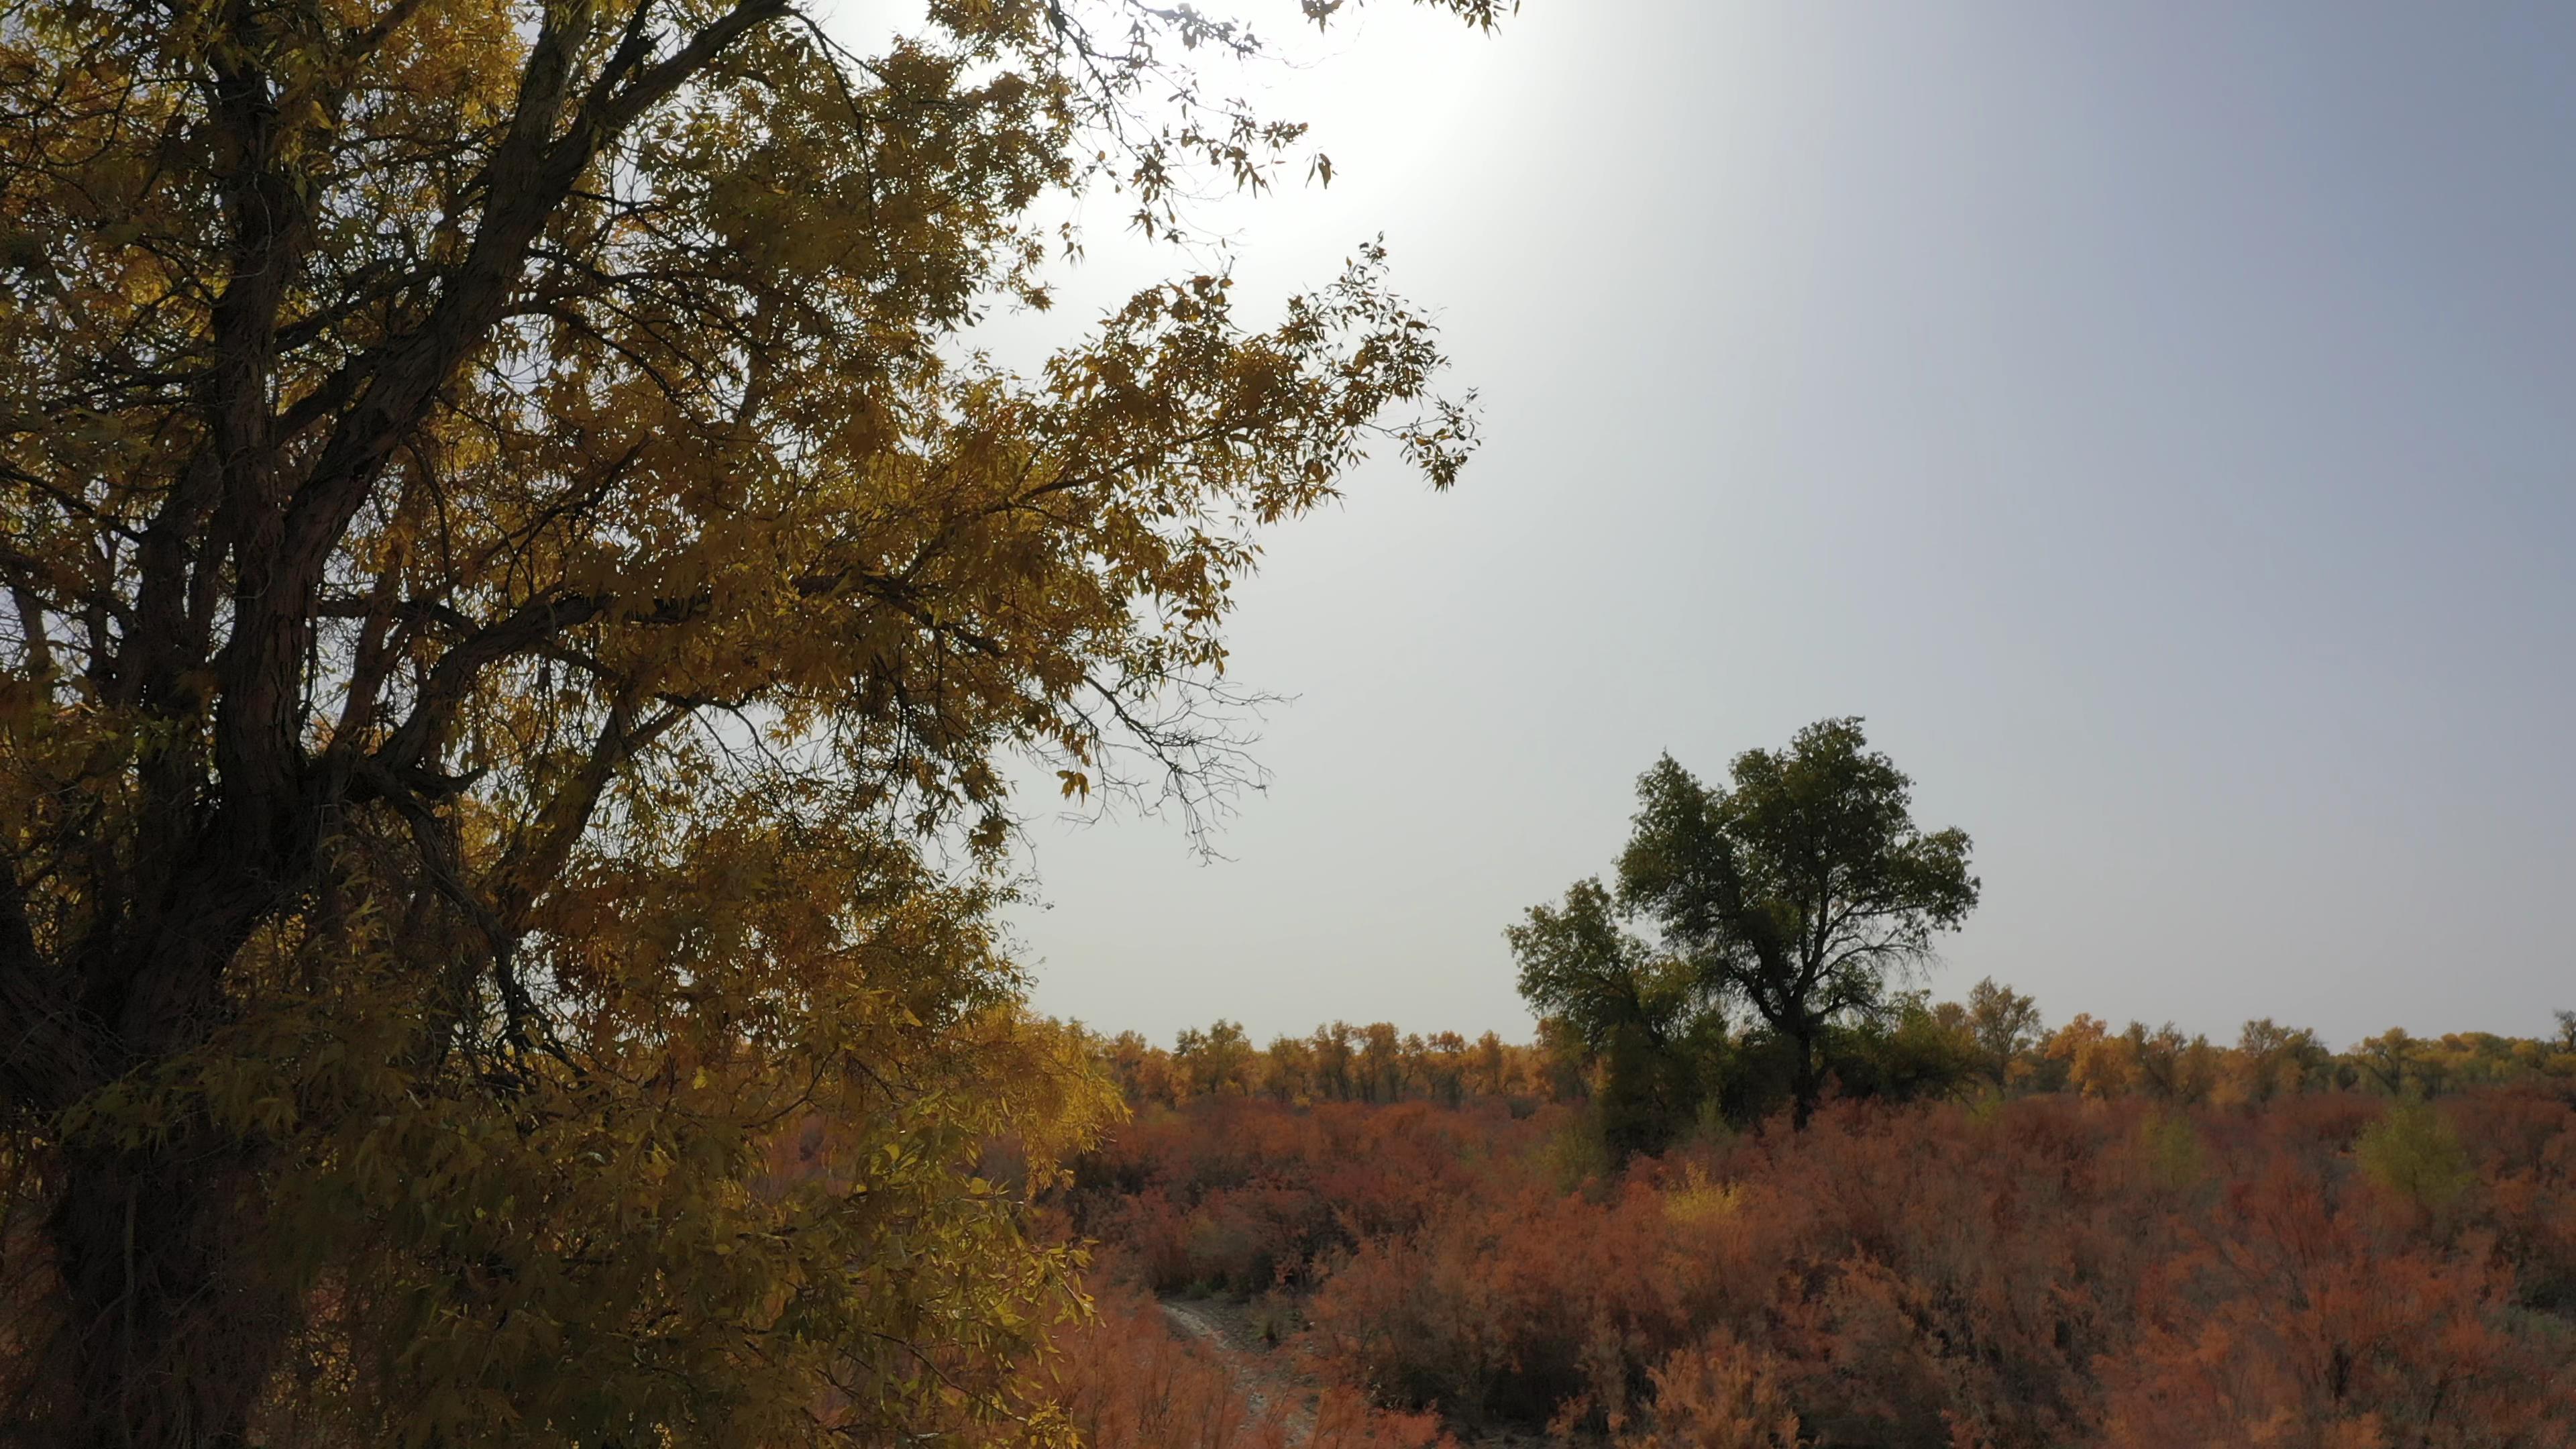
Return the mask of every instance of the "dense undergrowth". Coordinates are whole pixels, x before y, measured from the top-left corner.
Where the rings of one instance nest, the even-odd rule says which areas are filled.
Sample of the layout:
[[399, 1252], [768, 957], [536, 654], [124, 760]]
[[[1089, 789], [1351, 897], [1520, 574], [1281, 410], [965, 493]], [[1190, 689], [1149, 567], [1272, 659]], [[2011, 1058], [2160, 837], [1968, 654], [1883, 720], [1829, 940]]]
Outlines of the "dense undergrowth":
[[1171, 1333], [1154, 1301], [1131, 1282], [1105, 1281], [1092, 1318], [1058, 1331], [1050, 1354], [1031, 1365], [1026, 1386], [1033, 1399], [1064, 1415], [1091, 1449], [1422, 1449], [1446, 1440], [1436, 1415], [1383, 1410], [1356, 1389], [1336, 1384], [1315, 1395], [1311, 1407], [1282, 1398], [1257, 1398], [1212, 1347]]
[[[2416, 1102], [2334, 1090], [2229, 1106], [2047, 1094], [2004, 1100], [1828, 1103], [1808, 1130], [1706, 1128], [1662, 1154], [1613, 1168], [1583, 1105], [1504, 1101], [1290, 1104], [1224, 1095], [1147, 1110], [1081, 1164], [1063, 1203], [1077, 1231], [1098, 1241], [1111, 1312], [1059, 1371], [1091, 1376], [1099, 1443], [1232, 1449], [1240, 1438], [1158, 1430], [1107, 1402], [1148, 1375], [1118, 1365], [1168, 1351], [1130, 1293], [1219, 1292], [1248, 1298], [1317, 1378], [1395, 1414], [1429, 1414], [1459, 1433], [1550, 1429], [1637, 1449], [1888, 1445], [1942, 1449], [2213, 1444], [2455, 1449], [2576, 1444], [2576, 1109], [2567, 1084], [2537, 1080]], [[1430, 1420], [1361, 1415], [1354, 1443], [1422, 1442]]]

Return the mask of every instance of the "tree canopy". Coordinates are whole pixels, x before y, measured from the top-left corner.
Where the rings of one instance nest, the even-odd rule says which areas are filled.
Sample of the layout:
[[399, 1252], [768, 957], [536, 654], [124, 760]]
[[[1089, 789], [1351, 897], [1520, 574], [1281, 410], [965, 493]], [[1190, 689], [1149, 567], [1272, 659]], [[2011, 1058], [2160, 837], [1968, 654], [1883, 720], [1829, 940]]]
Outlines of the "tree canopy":
[[[1062, 1035], [1025, 1020], [988, 913], [1007, 894], [1008, 753], [1052, 759], [1069, 793], [1117, 783], [1126, 757], [1188, 793], [1224, 767], [1221, 623], [1262, 528], [1316, 506], [1375, 438], [1446, 486], [1472, 442], [1469, 415], [1430, 391], [1440, 353], [1371, 248], [1262, 326], [1241, 319], [1223, 274], [1146, 288], [1028, 376], [994, 366], [960, 339], [993, 305], [1046, 305], [1044, 197], [1111, 187], [1157, 232], [1201, 171], [1257, 187], [1298, 158], [1299, 126], [1203, 99], [1176, 53], [1257, 48], [1244, 28], [1129, 0], [933, 3], [921, 32], [856, 55], [790, 0], [219, 0], [15, 6], [0, 16], [0, 660], [0, 1088], [11, 1176], [10, 1417], [49, 1443], [231, 1444], [292, 1410], [317, 1442], [770, 1443], [930, 1430], [998, 1409], [991, 1372], [1063, 1298], [1061, 1257], [1022, 1244], [1008, 1195], [970, 1171], [982, 1142], [1016, 1134], [1044, 1164], [1112, 1106]], [[1487, 25], [1497, 0], [1440, 0]]]
[[[1750, 750], [1735, 758], [1728, 786], [1706, 786], [1667, 755], [1641, 777], [1631, 837], [1619, 860], [1615, 896], [1595, 881], [1575, 886], [1562, 910], [1540, 906], [1509, 935], [1522, 964], [1522, 990], [1540, 1011], [1563, 1015], [1588, 1034], [1618, 1012], [1640, 1017], [1649, 983], [1686, 982], [1652, 988], [1667, 1019], [1687, 1000], [1742, 1008], [1789, 1047], [1796, 1118], [1803, 1125], [1822, 1088], [1821, 1046], [1829, 1025], [1887, 1010], [1900, 977], [1929, 960], [1937, 933], [1957, 927], [1976, 903], [1979, 882], [1968, 872], [1969, 837], [1955, 828], [1925, 833], [1911, 819], [1909, 780], [1884, 754], [1868, 750], [1859, 719], [1833, 719], [1803, 728], [1784, 751]], [[1652, 926], [1660, 939], [1654, 947], [1626, 933], [1622, 919]]]
[[1504, 934], [1520, 966], [1519, 991], [1535, 1012], [1556, 1022], [1605, 1067], [1600, 1107], [1605, 1141], [1621, 1155], [1660, 1149], [1698, 1096], [1690, 1048], [1706, 1028], [1723, 1026], [1709, 1011], [1711, 999], [1689, 964], [1649, 945], [1623, 928], [1616, 902], [1596, 878], [1572, 886], [1560, 906], [1537, 905]]

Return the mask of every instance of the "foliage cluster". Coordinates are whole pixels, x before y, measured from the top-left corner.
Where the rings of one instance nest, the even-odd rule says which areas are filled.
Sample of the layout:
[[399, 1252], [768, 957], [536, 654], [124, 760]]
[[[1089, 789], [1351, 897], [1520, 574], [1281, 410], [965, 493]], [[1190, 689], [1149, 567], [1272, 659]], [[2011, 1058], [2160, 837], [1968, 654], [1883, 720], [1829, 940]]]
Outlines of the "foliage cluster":
[[[1089, 1449], [1432, 1449], [1452, 1449], [1435, 1415], [1381, 1409], [1348, 1386], [1328, 1386], [1303, 1405], [1278, 1394], [1258, 1399], [1238, 1371], [1206, 1343], [1176, 1336], [1152, 1300], [1124, 1284], [1103, 1289], [1092, 1317], [1052, 1332], [1043, 1353], [1025, 1362], [1019, 1388], [1030, 1418], [1061, 1415]], [[990, 1430], [981, 1443], [1007, 1449], [1016, 1442], [1009, 1430]]]
[[[2308, 1093], [2347, 1089], [2419, 1100], [2480, 1086], [2576, 1081], [2576, 1050], [2560, 1032], [2526, 1038], [2474, 1032], [2418, 1038], [2396, 1028], [2336, 1053], [2313, 1031], [2263, 1018], [2245, 1022], [2232, 1045], [2133, 1020], [2118, 1030], [2083, 1012], [2052, 1030], [2034, 998], [1986, 978], [1956, 1001], [1935, 1001], [1922, 991], [1891, 992], [1874, 1015], [1825, 1027], [1817, 1041], [1822, 1095], [1843, 1099], [1972, 1101], [2062, 1092], [2100, 1100], [2140, 1098], [2181, 1106], [2241, 1107]], [[1240, 1024], [1225, 1020], [1183, 1031], [1169, 1049], [1128, 1031], [1097, 1043], [1101, 1062], [1128, 1102], [1145, 1111], [1226, 1097], [1291, 1104], [1424, 1102], [1452, 1106], [1492, 1103], [1524, 1115], [1547, 1103], [1574, 1106], [1609, 1157], [1759, 1124], [1791, 1101], [1791, 1062], [1775, 1035], [1757, 1026], [1731, 1033], [1707, 1028], [1661, 1060], [1663, 1097], [1640, 1101], [1638, 1069], [1561, 1018], [1542, 1018], [1536, 1041], [1512, 1044], [1491, 1031], [1472, 1041], [1455, 1032], [1410, 1033], [1384, 1022], [1357, 1027], [1338, 1021], [1255, 1049]], [[1560, 1154], [1594, 1149], [1559, 1141]]]
[[1470, 1098], [1544, 1097], [1575, 1089], [1575, 1074], [1564, 1071], [1550, 1038], [1535, 1044], [1506, 1043], [1491, 1030], [1471, 1042], [1456, 1032], [1406, 1033], [1385, 1021], [1359, 1026], [1335, 1020], [1306, 1036], [1278, 1035], [1265, 1048], [1255, 1049], [1239, 1023], [1220, 1019], [1205, 1029], [1182, 1030], [1169, 1050], [1155, 1046], [1137, 1032], [1123, 1032], [1103, 1043], [1103, 1061], [1131, 1105], [1173, 1105], [1202, 1096], [1257, 1096], [1288, 1103], [1432, 1101], [1455, 1107]]
[[1911, 818], [1911, 781], [1882, 753], [1870, 750], [1858, 718], [1808, 725], [1782, 751], [1751, 749], [1734, 758], [1727, 784], [1706, 785], [1667, 755], [1638, 780], [1638, 810], [1612, 886], [1587, 879], [1505, 932], [1520, 966], [1520, 990], [1533, 1009], [1562, 1022], [1606, 1065], [1604, 1113], [1615, 1147], [1652, 1151], [1712, 1088], [1709, 1073], [1735, 1014], [1765, 1038], [1764, 1058], [1783, 1069], [1795, 1119], [1802, 1125], [1821, 1097], [1834, 1038], [1855, 1029], [1892, 1034], [1898, 1056], [1912, 1044], [1902, 1009], [1907, 980], [1932, 959], [1934, 938], [1959, 926], [1979, 898], [1963, 830], [1922, 831]]
[[[1442, 362], [1429, 322], [1390, 291], [1376, 245], [1256, 320], [1204, 256], [1083, 323], [1026, 371], [996, 364], [971, 330], [995, 306], [1048, 307], [1047, 260], [1080, 245], [1047, 211], [1107, 192], [1156, 236], [1207, 186], [1259, 189], [1301, 161], [1303, 126], [1203, 92], [1186, 59], [1259, 50], [1244, 25], [1142, 0], [936, 0], [862, 56], [798, 0], [42, 0], [0, 10], [0, 1156], [11, 1191], [0, 1431], [50, 1445], [236, 1447], [255, 1434], [413, 1444], [786, 1444], [921, 1436], [996, 1405], [998, 1377], [1062, 1296], [1063, 1254], [1026, 1241], [1010, 1198], [971, 1170], [988, 1137], [1020, 1137], [1038, 1167], [1108, 1110], [1078, 1050], [1025, 1022], [990, 920], [1008, 894], [1012, 758], [1050, 762], [1066, 793], [1163, 788], [1195, 811], [1239, 781], [1222, 626], [1267, 528], [1326, 503], [1367, 449], [1385, 446], [1446, 487], [1472, 444], [1472, 416], [1430, 390]], [[841, 1124], [816, 1171], [772, 1182], [763, 1143], [814, 1113]], [[1502, 0], [1429, 0], [1486, 27]], [[1324, 24], [1341, 0], [1304, 0], [1278, 18]]]
[[2397, 1028], [2335, 1057], [2311, 1031], [2249, 1020], [2234, 1048], [2134, 1021], [2122, 1032], [2084, 1013], [2046, 1034], [2036, 1001], [1986, 979], [1961, 1002], [1933, 1004], [1919, 985], [1940, 934], [1958, 927], [1979, 898], [1966, 833], [1914, 824], [1909, 777], [1869, 744], [1856, 717], [1808, 725], [1782, 750], [1753, 749], [1734, 757], [1725, 783], [1704, 783], [1667, 755], [1639, 777], [1633, 827], [1611, 882], [1587, 878], [1504, 932], [1519, 966], [1519, 987], [1563, 1066], [1554, 1080], [1591, 1089], [1604, 1149], [1614, 1156], [1657, 1152], [1714, 1116], [1742, 1126], [1786, 1103], [1800, 1126], [1828, 1093], [1885, 1100], [2066, 1090], [2101, 1099], [2140, 1094], [2179, 1104], [2261, 1102], [2282, 1095], [2365, 1083], [2392, 1095], [2576, 1072], [2576, 1013], [2560, 1012], [2552, 1034], [2532, 1041], [2465, 1033], [2426, 1043]]
[[1551, 1157], [1573, 1109], [1440, 1111], [1425, 1104], [1313, 1107], [1231, 1098], [1146, 1115], [1077, 1168], [1076, 1211], [1153, 1285], [1296, 1291], [1306, 1326], [1297, 1347], [1326, 1379], [1464, 1428], [1552, 1428], [1643, 1449], [1673, 1444], [1991, 1446], [2182, 1444], [2553, 1446], [2576, 1442], [2576, 1095], [2540, 1080], [2413, 1103], [2347, 1090], [2217, 1105], [2131, 1094], [2108, 1100], [2060, 1092], [1960, 1102], [1827, 1101], [1808, 1127], [1705, 1136], [1569, 1190]]
[[1418, 1101], [1384, 1106], [1332, 1102], [1301, 1111], [1265, 1101], [1220, 1096], [1180, 1110], [1148, 1109], [1099, 1148], [1080, 1157], [1066, 1201], [1078, 1230], [1115, 1248], [1127, 1270], [1157, 1292], [1215, 1289], [1241, 1294], [1310, 1285], [1338, 1256], [1374, 1239], [1417, 1231], [1449, 1203], [1508, 1191], [1519, 1182], [1521, 1162], [1574, 1120], [1563, 1107], [1517, 1118], [1498, 1100], [1451, 1112]]

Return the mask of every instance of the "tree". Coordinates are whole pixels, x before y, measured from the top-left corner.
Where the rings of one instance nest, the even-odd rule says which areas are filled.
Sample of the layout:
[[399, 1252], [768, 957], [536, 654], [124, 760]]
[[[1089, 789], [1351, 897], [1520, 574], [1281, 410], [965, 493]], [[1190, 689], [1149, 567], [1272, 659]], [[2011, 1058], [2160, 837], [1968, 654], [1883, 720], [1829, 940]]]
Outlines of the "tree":
[[[1146, 289], [1028, 378], [971, 354], [960, 331], [1000, 300], [1043, 306], [1041, 196], [1113, 184], [1158, 231], [1201, 164], [1257, 187], [1288, 159], [1298, 128], [1202, 101], [1165, 49], [1252, 46], [1240, 29], [1130, 0], [933, 5], [924, 32], [861, 59], [788, 0], [238, 0], [153, 9], [74, 1], [12, 12], [0, 43], [0, 580], [12, 618], [0, 640], [0, 1096], [13, 1172], [36, 1189], [56, 1330], [9, 1402], [47, 1443], [237, 1445], [279, 1400], [339, 1404], [360, 1439], [736, 1444], [918, 1432], [974, 1405], [1059, 1271], [965, 1169], [987, 1133], [1062, 1137], [1099, 1118], [1065, 1052], [1016, 1016], [1017, 976], [990, 939], [1012, 816], [999, 757], [1019, 749], [1053, 758], [1069, 794], [1126, 781], [1135, 758], [1194, 802], [1225, 783], [1221, 622], [1261, 527], [1316, 506], [1372, 437], [1391, 437], [1442, 486], [1464, 456], [1467, 419], [1426, 392], [1440, 360], [1426, 324], [1390, 295], [1374, 248], [1264, 331], [1240, 323], [1221, 275]], [[843, 1155], [788, 1192], [758, 1185], [759, 1135], [817, 1109], [852, 1124]], [[1496, 0], [1443, 0], [1483, 24]]]
[[1104, 1066], [1114, 1080], [1124, 1101], [1132, 1106], [1144, 1104], [1173, 1105], [1177, 1096], [1171, 1054], [1152, 1045], [1140, 1032], [1123, 1031], [1101, 1044], [1100, 1055]]
[[2302, 1091], [2331, 1068], [2331, 1055], [2310, 1029], [2284, 1027], [2268, 1017], [2245, 1022], [2241, 1030], [2237, 1053], [2237, 1068], [2246, 1099], [2257, 1103]]
[[2122, 1095], [2134, 1088], [2138, 1074], [2134, 1051], [2128, 1037], [2111, 1035], [2106, 1022], [2080, 1012], [2048, 1038], [2042, 1048], [2044, 1059], [2061, 1064], [2065, 1083], [2081, 1094], [2105, 1099]]
[[1987, 977], [1971, 987], [1966, 1001], [1967, 1027], [1976, 1042], [1980, 1069], [1999, 1088], [2012, 1084], [2015, 1067], [2040, 1043], [2044, 1021], [2034, 998], [2015, 992]]
[[1560, 1024], [1605, 1071], [1599, 1099], [1604, 1131], [1613, 1149], [1622, 1153], [1658, 1150], [1696, 1103], [1684, 1044], [1704, 1000], [1699, 983], [1681, 959], [1657, 953], [1623, 927], [1612, 896], [1596, 878], [1571, 887], [1562, 905], [1531, 907], [1524, 922], [1506, 929], [1506, 939], [1520, 964], [1519, 991], [1537, 1015]]
[[1633, 1030], [1660, 1047], [1678, 1042], [1684, 1020], [1694, 1003], [1695, 984], [1674, 958], [1657, 956], [1647, 944], [1625, 930], [1611, 895], [1596, 878], [1572, 886], [1562, 905], [1531, 907], [1524, 922], [1506, 929], [1505, 936], [1520, 966], [1519, 992], [1537, 1013], [1558, 1018], [1587, 1041], [1605, 1045], [1618, 1032]]
[[1243, 1025], [1219, 1018], [1205, 1031], [1183, 1029], [1177, 1036], [1172, 1055], [1176, 1071], [1191, 1096], [1249, 1095], [1256, 1056]]
[[1958, 1094], [1981, 1076], [1984, 1055], [1970, 1026], [1966, 1009], [1957, 1003], [1928, 1004], [1921, 990], [1898, 993], [1847, 1031], [1837, 1032], [1828, 1061], [1844, 1089], [1856, 1094], [1899, 1101]]
[[2216, 1083], [2220, 1067], [2218, 1054], [2204, 1036], [2185, 1038], [2171, 1021], [2151, 1032], [2142, 1022], [2132, 1021], [2123, 1034], [2128, 1056], [2144, 1089], [2159, 1098], [2190, 1104], [2202, 1100]]
[[1496, 1031], [1489, 1029], [1478, 1037], [1472, 1045], [1469, 1067], [1471, 1090], [1480, 1096], [1501, 1096], [1511, 1089], [1509, 1070], [1510, 1056]]
[[1394, 1102], [1402, 1099], [1404, 1077], [1401, 1033], [1390, 1023], [1378, 1022], [1361, 1027], [1355, 1071], [1360, 1099], [1369, 1102]]
[[1423, 1039], [1423, 1073], [1427, 1095], [1452, 1109], [1461, 1105], [1468, 1089], [1468, 1078], [1471, 1067], [1468, 1043], [1460, 1033], [1444, 1030]]
[[1618, 870], [1618, 902], [1658, 925], [1665, 949], [1688, 965], [1707, 993], [1746, 1005], [1790, 1046], [1796, 1123], [1803, 1127], [1822, 1089], [1820, 1051], [1830, 1025], [1881, 1010], [1897, 978], [1929, 961], [1936, 933], [1956, 928], [1976, 903], [1980, 883], [1968, 872], [1969, 837], [1955, 828], [1925, 833], [1910, 819], [1910, 781], [1884, 754], [1868, 751], [1859, 719], [1833, 719], [1803, 728], [1785, 751], [1752, 750], [1736, 757], [1730, 786], [1706, 787], [1667, 755], [1638, 782], [1640, 808]]
[[1356, 1029], [1345, 1022], [1336, 1021], [1327, 1026], [1319, 1025], [1310, 1039], [1313, 1048], [1319, 1094], [1329, 1094], [1334, 1100], [1349, 1101], [1355, 1093], [1354, 1073]]
[[1282, 1034], [1275, 1037], [1266, 1051], [1261, 1072], [1264, 1092], [1277, 1101], [1302, 1104], [1313, 1100], [1317, 1090], [1317, 1077], [1313, 1045], [1305, 1038]]
[[2422, 1044], [2401, 1027], [2394, 1027], [2377, 1036], [2366, 1038], [2352, 1048], [2350, 1055], [2365, 1075], [2383, 1091], [2392, 1096], [2403, 1096], [2410, 1079], [2429, 1096], [2433, 1084], [2426, 1080], [2429, 1063]]

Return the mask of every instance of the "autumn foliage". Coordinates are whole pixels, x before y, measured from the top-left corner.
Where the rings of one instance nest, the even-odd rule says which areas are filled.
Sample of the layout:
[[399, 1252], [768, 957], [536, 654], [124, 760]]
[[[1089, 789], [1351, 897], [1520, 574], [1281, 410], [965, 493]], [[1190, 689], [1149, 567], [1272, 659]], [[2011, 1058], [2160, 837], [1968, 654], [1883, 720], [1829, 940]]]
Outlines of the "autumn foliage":
[[1802, 1133], [1777, 1120], [1743, 1133], [1715, 1130], [1615, 1172], [1578, 1148], [1586, 1120], [1576, 1104], [1284, 1104], [1237, 1097], [1148, 1112], [1082, 1163], [1068, 1206], [1138, 1283], [1163, 1291], [1222, 1290], [1295, 1306], [1291, 1352], [1321, 1379], [1466, 1431], [1550, 1429], [1643, 1449], [1720, 1445], [2121, 1446], [2544, 1446], [2576, 1443], [2576, 1102], [2561, 1082], [2540, 1079], [2420, 1101], [2327, 1090], [2222, 1106], [2062, 1092], [1976, 1102], [1829, 1101]]
[[1257, 1397], [1216, 1347], [1175, 1334], [1151, 1299], [1131, 1289], [1112, 1289], [1097, 1305], [1096, 1315], [1053, 1334], [1049, 1352], [1029, 1365], [1023, 1390], [1032, 1404], [1063, 1414], [1091, 1449], [1349, 1449], [1423, 1449], [1450, 1443], [1432, 1414], [1382, 1411], [1346, 1385], [1322, 1389], [1306, 1404], [1283, 1396]]
[[[0, 18], [0, 1313], [0, 1442], [147, 1449], [331, 1443], [723, 1446], [913, 1441], [991, 1408], [1064, 1264], [969, 1167], [994, 1137], [1071, 1142], [1090, 1124], [1089, 1056], [1040, 1046], [992, 915], [1013, 896], [1014, 771], [1033, 761], [1076, 798], [1148, 788], [1192, 818], [1241, 782], [1242, 702], [1223, 681], [1226, 618], [1272, 527], [1324, 505], [1372, 447], [1449, 486], [1475, 442], [1426, 317], [1395, 295], [1373, 242], [1272, 308], [1195, 256], [1005, 366], [976, 324], [999, 308], [1046, 309], [1082, 236], [1064, 209], [1089, 195], [1156, 237], [1185, 225], [1181, 201], [1324, 165], [1297, 123], [1200, 90], [1191, 57], [1263, 53], [1241, 24], [1143, 0], [944, 2], [862, 24], [795, 0], [249, 0], [151, 7], [46, 0]], [[838, 1123], [825, 1170], [774, 1180], [764, 1138], [812, 1113]], [[1489, 28], [1497, 0], [1435, 0]]]

